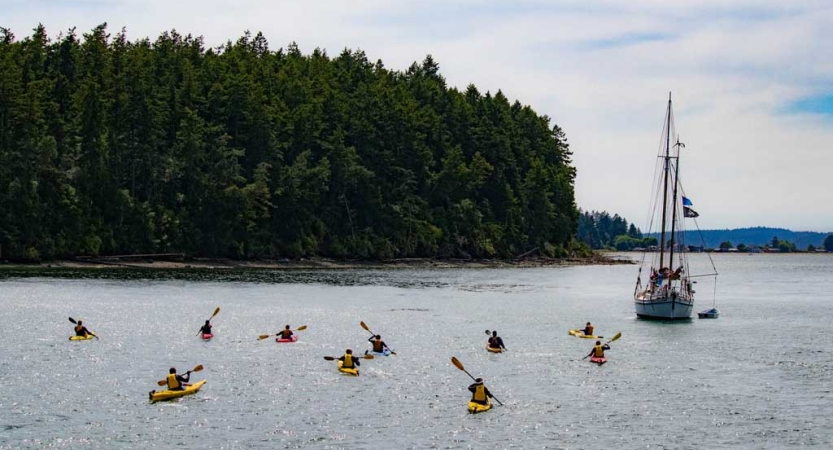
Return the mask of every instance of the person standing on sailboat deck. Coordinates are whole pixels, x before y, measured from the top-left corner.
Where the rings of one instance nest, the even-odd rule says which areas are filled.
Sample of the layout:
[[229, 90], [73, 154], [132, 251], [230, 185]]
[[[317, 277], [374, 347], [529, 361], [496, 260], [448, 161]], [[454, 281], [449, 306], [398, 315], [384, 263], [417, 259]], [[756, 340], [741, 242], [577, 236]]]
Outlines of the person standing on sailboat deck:
[[602, 345], [600, 341], [596, 341], [596, 343], [594, 347], [591, 351], [587, 356], [597, 357], [599, 358], [604, 357], [604, 351], [610, 349], [609, 345], [607, 344]]

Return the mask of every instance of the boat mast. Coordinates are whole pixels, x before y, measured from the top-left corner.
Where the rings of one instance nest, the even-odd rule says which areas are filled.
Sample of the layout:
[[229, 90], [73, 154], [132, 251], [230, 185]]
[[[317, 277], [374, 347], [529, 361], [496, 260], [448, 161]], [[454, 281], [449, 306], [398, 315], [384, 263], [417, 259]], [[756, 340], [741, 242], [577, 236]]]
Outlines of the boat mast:
[[676, 208], [677, 204], [678, 180], [680, 147], [685, 145], [679, 142], [679, 137], [677, 137], [677, 141], [675, 145], [677, 153], [676, 154], [676, 163], [674, 167], [674, 177], [673, 182], [674, 182], [672, 198], [671, 232], [670, 238], [669, 261], [669, 268], [673, 270], [673, 256], [675, 243], [675, 237], [677, 212]]
[[662, 214], [661, 236], [660, 245], [660, 263], [657, 269], [660, 270], [664, 267], [664, 260], [665, 240], [667, 205], [668, 181], [669, 174], [670, 154], [670, 137], [671, 115], [671, 94], [669, 91], [669, 96], [667, 112], [666, 125], [667, 136], [666, 137], [666, 148], [664, 166], [664, 178], [663, 191]]

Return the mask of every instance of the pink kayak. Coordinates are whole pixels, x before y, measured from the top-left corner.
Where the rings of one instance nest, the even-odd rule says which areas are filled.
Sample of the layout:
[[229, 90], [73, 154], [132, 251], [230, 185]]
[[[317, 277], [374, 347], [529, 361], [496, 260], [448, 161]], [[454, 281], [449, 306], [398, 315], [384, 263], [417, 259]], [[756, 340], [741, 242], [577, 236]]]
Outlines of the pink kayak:
[[595, 357], [595, 356], [590, 358], [590, 362], [593, 363], [600, 365], [604, 364], [607, 361], [605, 357]]
[[276, 342], [281, 343], [293, 343], [297, 341], [298, 340], [298, 336], [296, 335], [291, 336], [291, 338], [287, 339], [285, 339], [280, 337], [276, 338]]
[[202, 334], [201, 336], [203, 340], [207, 341], [212, 339], [213, 338], [213, 334]]

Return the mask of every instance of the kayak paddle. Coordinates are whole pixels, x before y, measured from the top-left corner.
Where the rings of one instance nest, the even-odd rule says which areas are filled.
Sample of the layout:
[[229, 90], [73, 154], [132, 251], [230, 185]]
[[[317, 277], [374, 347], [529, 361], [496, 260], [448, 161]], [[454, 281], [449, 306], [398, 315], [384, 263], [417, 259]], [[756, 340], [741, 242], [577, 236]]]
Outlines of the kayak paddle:
[[[262, 340], [270, 337], [271, 336], [276, 336], [281, 333], [279, 331], [279, 333], [263, 335], [258, 336], [258, 340]], [[292, 331], [302, 331], [306, 329], [308, 327], [305, 325], [303, 325]]]
[[[463, 365], [456, 357], [452, 357], [451, 360], [452, 364], [456, 366], [459, 369], [465, 372], [471, 378], [476, 382], [476, 379], [465, 369]], [[498, 399], [496, 397], [492, 396], [492, 398], [496, 401], [502, 406], [503, 406], [502, 402]]]
[[[99, 338], [96, 334], [88, 330], [87, 332], [98, 340]], [[72, 317], [68, 317], [69, 321], [74, 324], [77, 324], [76, 319], [75, 321]]]
[[[367, 331], [373, 336], [377, 335], [375, 334], [377, 333], [372, 332], [366, 324], [362, 321], [360, 321], [360, 323], [361, 327]], [[397, 353], [392, 350], [388, 347], [388, 350], [390, 350], [392, 355], [397, 355]]]
[[[210, 318], [207, 320], [209, 321], [217, 315], [220, 311], [220, 307], [218, 306], [214, 311]], [[202, 331], [202, 329], [199, 330], [197, 334], [198, 336]]]
[[[361, 359], [371, 360], [374, 359], [374, 355], [367, 354], [369, 355], [358, 356], [354, 355], [354, 357]], [[324, 356], [324, 359], [328, 361], [333, 361], [338, 360], [338, 357], [328, 356]]]
[[[197, 372], [201, 371], [205, 368], [201, 364], [196, 366], [191, 370], [185, 373]], [[160, 386], [164, 386], [167, 382], [167, 380], [161, 380], [156, 383]]]
[[[611, 342], [618, 340], [622, 335], [622, 333], [621, 332], [617, 332], [613, 337], [613, 338], [609, 340], [602, 345], [606, 345], [610, 343]], [[590, 354], [581, 359], [583, 360], [590, 356]]]

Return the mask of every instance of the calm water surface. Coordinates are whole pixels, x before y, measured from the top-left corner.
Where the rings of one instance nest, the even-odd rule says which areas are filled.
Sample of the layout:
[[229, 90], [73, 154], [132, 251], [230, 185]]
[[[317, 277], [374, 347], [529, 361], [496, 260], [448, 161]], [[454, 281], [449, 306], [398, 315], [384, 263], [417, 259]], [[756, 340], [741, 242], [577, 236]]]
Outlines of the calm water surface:
[[[0, 448], [370, 448], [498, 448], [635, 449], [832, 447], [833, 443], [832, 361], [829, 349], [833, 257], [826, 255], [717, 255], [719, 319], [666, 324], [635, 319], [631, 300], [637, 267], [630, 265], [524, 269], [298, 272], [263, 276], [203, 277], [199, 280], [12, 278], [0, 279], [0, 319], [6, 332], [0, 358]], [[364, 362], [359, 378], [342, 377], [322, 356], [369, 348], [360, 320], [379, 333], [400, 355]], [[192, 378], [209, 380], [200, 393], [174, 402], [149, 404], [147, 394], [173, 365], [182, 371], [199, 364], [206, 369]], [[456, 355], [474, 376], [481, 376], [505, 406], [473, 417], [466, 412], [468, 376], [449, 363]], [[593, 343], [568, 336], [566, 331], [590, 320], [605, 337], [622, 331], [602, 368], [580, 360]], [[296, 345], [256, 340], [259, 334], [274, 333], [287, 324], [309, 326]], [[98, 341], [69, 342], [69, 316], [80, 318], [102, 338]], [[497, 329], [511, 352], [495, 356], [484, 351], [485, 329]], [[216, 338], [206, 344], [194, 335], [216, 306], [223, 308], [214, 321]], [[711, 308], [713, 287], [699, 282], [696, 310]], [[708, 270], [706, 255], [693, 255], [692, 269]]]

